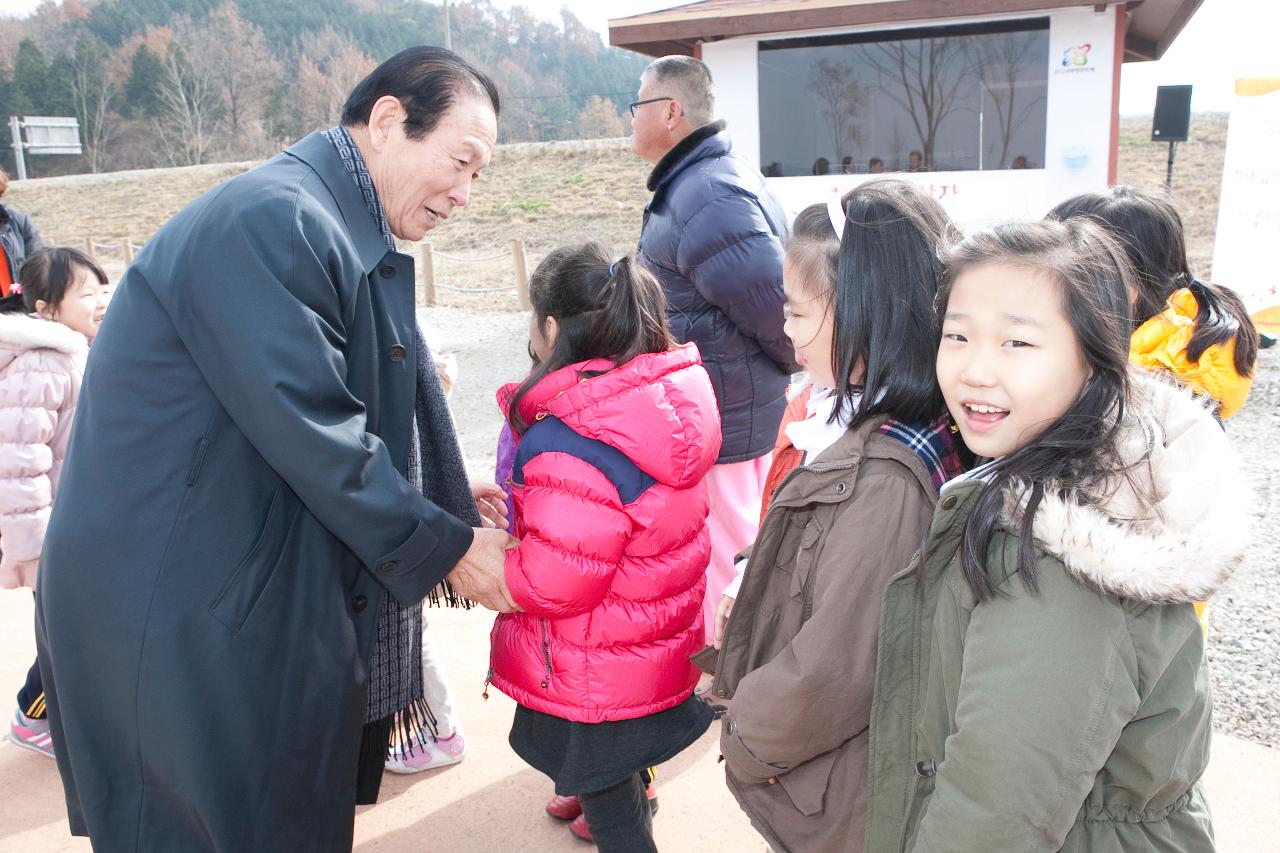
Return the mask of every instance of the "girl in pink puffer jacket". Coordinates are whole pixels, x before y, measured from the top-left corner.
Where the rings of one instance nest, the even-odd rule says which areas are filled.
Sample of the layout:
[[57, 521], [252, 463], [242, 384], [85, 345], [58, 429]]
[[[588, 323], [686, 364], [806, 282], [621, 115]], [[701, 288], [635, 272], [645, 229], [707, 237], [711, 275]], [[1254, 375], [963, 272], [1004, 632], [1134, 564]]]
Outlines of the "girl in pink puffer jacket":
[[713, 388], [694, 345], [676, 346], [667, 329], [662, 286], [628, 257], [612, 263], [602, 246], [590, 244], [552, 251], [538, 267], [530, 281], [532, 349], [540, 364], [520, 386], [503, 388], [498, 398], [519, 441], [511, 479], [518, 547], [508, 553], [505, 578], [519, 612], [498, 615], [492, 635], [491, 683], [519, 703], [509, 741], [523, 759], [555, 780], [557, 795], [576, 795], [599, 850], [653, 850], [644, 771], [682, 751], [708, 728], [712, 710], [692, 696], [699, 675], [688, 659], [704, 645], [701, 611], [709, 553], [705, 475], [719, 453], [720, 426]]
[[[76, 249], [57, 247], [42, 249], [28, 256], [10, 293], [0, 300], [0, 553], [0, 588], [34, 587], [48, 519], [66, 451], [90, 340], [95, 336], [106, 307], [107, 277], [93, 259]], [[20, 692], [8, 736], [14, 744], [53, 757], [39, 668], [34, 663]]]

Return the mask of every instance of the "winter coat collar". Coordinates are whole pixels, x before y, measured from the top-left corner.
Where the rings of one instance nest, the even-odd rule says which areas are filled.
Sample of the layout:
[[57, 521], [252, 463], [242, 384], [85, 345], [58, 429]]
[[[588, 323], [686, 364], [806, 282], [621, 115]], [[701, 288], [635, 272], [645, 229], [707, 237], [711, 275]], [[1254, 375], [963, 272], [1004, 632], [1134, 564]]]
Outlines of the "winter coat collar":
[[[718, 120], [702, 126], [692, 131], [661, 158], [652, 171], [647, 181], [647, 187], [651, 192], [655, 191], [683, 167], [685, 158], [705, 141], [715, 137], [726, 129], [726, 121]], [[716, 146], [705, 153], [727, 153], [730, 149], [728, 137], [724, 136], [722, 146]]]
[[363, 268], [367, 271], [373, 270], [388, 252], [386, 243], [359, 189], [349, 175], [336, 149], [321, 130], [308, 135], [287, 149], [282, 156], [291, 156], [310, 166], [325, 185], [337, 205], [350, 237], [359, 255]]
[[[1120, 455], [1131, 464], [1128, 477], [1106, 487], [1087, 505], [1077, 493], [1049, 490], [1035, 514], [1034, 536], [1042, 548], [1062, 561], [1073, 576], [1108, 593], [1135, 600], [1155, 602], [1189, 602], [1205, 600], [1219, 588], [1233, 570], [1248, 540], [1252, 492], [1220, 427], [1191, 393], [1153, 375], [1133, 372], [1133, 413], [1124, 429]], [[1022, 498], [1007, 497], [1005, 506], [1010, 518], [1018, 517]], [[979, 482], [961, 482], [956, 491], [978, 490]]]
[[[678, 488], [688, 488], [704, 476], [719, 455], [720, 425], [713, 391], [696, 346], [690, 343], [665, 352], [641, 355], [616, 368], [604, 359], [573, 364], [547, 375], [519, 401], [519, 411], [528, 424], [547, 416], [555, 417], [582, 436], [596, 440], [622, 451], [636, 466], [660, 482]], [[517, 385], [508, 385], [498, 391], [499, 404], [506, 414]], [[585, 379], [583, 372], [608, 371]]]
[[84, 336], [61, 323], [21, 313], [0, 313], [0, 347], [16, 351], [26, 351], [36, 349], [52, 349], [71, 355], [78, 355], [87, 352], [88, 342]]

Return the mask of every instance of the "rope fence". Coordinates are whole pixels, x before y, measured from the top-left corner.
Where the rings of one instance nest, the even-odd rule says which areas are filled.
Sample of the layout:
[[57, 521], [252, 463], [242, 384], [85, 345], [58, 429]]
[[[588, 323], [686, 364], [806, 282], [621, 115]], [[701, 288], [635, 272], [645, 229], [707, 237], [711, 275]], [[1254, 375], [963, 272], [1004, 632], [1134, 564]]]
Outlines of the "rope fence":
[[[430, 306], [437, 305], [437, 295], [440, 290], [465, 294], [484, 294], [509, 292], [515, 289], [522, 310], [530, 310], [526, 251], [524, 241], [516, 238], [508, 249], [489, 255], [477, 257], [467, 257], [435, 251], [430, 242], [419, 243], [421, 279], [416, 296], [418, 303]], [[451, 285], [436, 280], [435, 262], [436, 258], [459, 263], [487, 263], [507, 257], [512, 257], [515, 285], [476, 288]], [[90, 235], [83, 240], [88, 255], [96, 260], [122, 261], [126, 267], [132, 263], [136, 254], [143, 246], [128, 236], [105, 241]]]

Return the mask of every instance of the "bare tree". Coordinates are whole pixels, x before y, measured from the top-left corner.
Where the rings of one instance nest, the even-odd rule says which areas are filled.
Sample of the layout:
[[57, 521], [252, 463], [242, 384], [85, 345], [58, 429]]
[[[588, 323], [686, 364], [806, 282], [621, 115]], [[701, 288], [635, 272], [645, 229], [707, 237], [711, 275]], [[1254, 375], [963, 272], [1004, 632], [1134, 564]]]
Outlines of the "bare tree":
[[1045, 99], [1043, 85], [1035, 85], [1032, 96], [1019, 96], [1019, 89], [1027, 87], [1024, 64], [1033, 54], [1042, 32], [1012, 33], [976, 39], [974, 46], [974, 62], [984, 90], [983, 98], [990, 96], [1000, 125], [1000, 154], [998, 161], [1001, 167], [1006, 167], [1013, 140], [1018, 130]]
[[626, 126], [614, 103], [597, 95], [593, 94], [579, 114], [578, 121], [580, 137], [586, 139], [617, 138], [626, 135]]
[[218, 81], [208, 66], [193, 61], [190, 47], [200, 35], [187, 21], [174, 25], [174, 38], [163, 60], [163, 74], [159, 82], [157, 94], [161, 107], [161, 115], [155, 121], [155, 129], [171, 165], [193, 165], [205, 162], [222, 109]]
[[92, 173], [102, 171], [105, 148], [111, 137], [113, 126], [110, 116], [113, 101], [117, 92], [111, 77], [107, 72], [109, 51], [103, 41], [88, 33], [80, 33], [70, 58], [69, 82], [75, 110], [81, 129], [84, 154]]
[[957, 96], [969, 74], [968, 37], [953, 36], [881, 42], [870, 45], [867, 54], [868, 60], [881, 76], [883, 93], [904, 108], [913, 121], [921, 144], [925, 168], [931, 170], [935, 168], [934, 154], [939, 128], [955, 107]]
[[351, 89], [374, 68], [375, 64], [351, 39], [329, 28], [305, 35], [301, 41], [293, 97], [296, 114], [296, 133], [301, 134], [332, 125], [339, 120], [342, 106]]
[[818, 61], [811, 75], [811, 83], [815, 92], [824, 104], [823, 116], [832, 135], [834, 154], [837, 162], [845, 155], [854, 155], [856, 146], [862, 142], [861, 130], [855, 120], [866, 104], [867, 92], [853, 67], [847, 64], [824, 58]]
[[213, 11], [204, 25], [197, 30], [198, 38], [189, 48], [194, 63], [204, 66], [216, 83], [225, 109], [226, 131], [234, 137], [260, 137], [262, 114], [270, 87], [280, 77], [281, 65], [273, 55], [261, 28], [241, 18], [234, 3], [226, 3]]

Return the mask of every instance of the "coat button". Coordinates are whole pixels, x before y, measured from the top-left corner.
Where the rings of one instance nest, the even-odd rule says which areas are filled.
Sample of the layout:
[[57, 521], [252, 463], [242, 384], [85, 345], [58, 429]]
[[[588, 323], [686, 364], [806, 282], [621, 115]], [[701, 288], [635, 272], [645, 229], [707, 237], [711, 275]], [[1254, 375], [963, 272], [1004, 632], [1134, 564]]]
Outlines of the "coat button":
[[391, 346], [388, 354], [391, 361], [397, 363], [403, 362], [405, 359], [407, 351], [403, 345], [397, 343]]
[[943, 498], [940, 505], [942, 509], [948, 510], [954, 508], [957, 502], [957, 498], [952, 495]]
[[384, 264], [379, 267], [379, 274], [382, 278], [387, 279], [394, 277], [396, 271], [394, 266], [388, 264]]
[[722, 698], [727, 697], [727, 690], [724, 688], [718, 688], [713, 691], [715, 696]]
[[394, 571], [398, 568], [399, 564], [397, 560], [387, 560], [379, 564], [378, 569], [380, 571], [386, 573]]
[[352, 607], [353, 611], [358, 613], [365, 610], [368, 602], [366, 596], [362, 595], [357, 595], [352, 600]]
[[933, 777], [936, 773], [936, 766], [933, 758], [929, 758], [916, 763], [916, 774], [921, 777]]
[[847, 484], [844, 482], [838, 482], [835, 488], [836, 495], [842, 495], [846, 493], [847, 489]]

